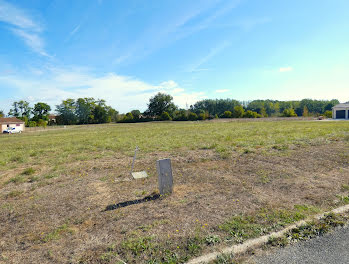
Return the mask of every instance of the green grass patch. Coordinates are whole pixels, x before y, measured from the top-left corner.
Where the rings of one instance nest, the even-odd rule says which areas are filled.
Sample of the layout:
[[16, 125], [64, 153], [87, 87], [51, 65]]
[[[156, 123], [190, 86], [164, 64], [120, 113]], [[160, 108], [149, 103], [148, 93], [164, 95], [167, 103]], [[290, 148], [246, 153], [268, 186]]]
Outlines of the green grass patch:
[[248, 239], [258, 237], [280, 229], [290, 224], [304, 219], [309, 215], [311, 215], [319, 211], [317, 208], [304, 205], [295, 205], [294, 209], [290, 210], [284, 209], [273, 210], [263, 209], [256, 213], [251, 215], [238, 215], [231, 218], [231, 219], [218, 227], [222, 230], [228, 234], [225, 240], [231, 241], [235, 243], [241, 243]]
[[47, 242], [54, 240], [58, 240], [60, 239], [62, 235], [69, 233], [71, 234], [74, 233], [72, 229], [70, 228], [68, 224], [62, 224], [64, 225], [60, 226], [51, 232], [45, 235], [42, 239], [42, 241], [46, 243]]

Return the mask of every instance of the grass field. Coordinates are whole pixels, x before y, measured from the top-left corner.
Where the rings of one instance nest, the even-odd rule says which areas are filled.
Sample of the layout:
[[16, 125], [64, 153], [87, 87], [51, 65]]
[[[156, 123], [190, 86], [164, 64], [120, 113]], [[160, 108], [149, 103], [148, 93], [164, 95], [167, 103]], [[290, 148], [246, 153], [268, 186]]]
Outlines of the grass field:
[[[224, 245], [230, 245], [280, 229], [284, 226], [313, 214], [349, 202], [349, 122], [291, 121], [266, 120], [260, 121], [245, 121], [161, 122], [138, 124], [120, 124], [81, 126], [57, 130], [0, 136], [0, 263], [182, 263], [193, 257], [213, 250]], [[169, 196], [112, 210], [104, 211], [110, 205], [140, 199], [157, 193], [156, 159], [171, 158], [174, 176], [174, 193]], [[132, 180], [129, 174], [134, 150], [137, 145], [141, 148], [134, 170], [146, 170], [150, 178], [142, 180]]]

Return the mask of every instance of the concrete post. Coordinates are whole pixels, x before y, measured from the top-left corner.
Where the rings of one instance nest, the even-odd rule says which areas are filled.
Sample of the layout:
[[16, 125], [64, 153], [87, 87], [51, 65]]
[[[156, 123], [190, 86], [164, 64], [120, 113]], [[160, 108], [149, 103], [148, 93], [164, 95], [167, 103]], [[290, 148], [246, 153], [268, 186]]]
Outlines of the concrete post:
[[157, 160], [157, 168], [158, 176], [159, 190], [161, 195], [168, 194], [172, 193], [173, 189], [173, 177], [172, 172], [171, 161], [172, 160], [168, 159]]

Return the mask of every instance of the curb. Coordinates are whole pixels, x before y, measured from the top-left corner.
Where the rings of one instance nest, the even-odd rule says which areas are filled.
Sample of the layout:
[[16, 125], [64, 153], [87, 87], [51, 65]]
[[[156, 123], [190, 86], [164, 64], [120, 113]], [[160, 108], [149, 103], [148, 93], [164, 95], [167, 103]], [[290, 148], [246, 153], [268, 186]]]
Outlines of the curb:
[[250, 249], [259, 247], [267, 243], [270, 237], [279, 238], [292, 229], [296, 228], [307, 223], [308, 222], [313, 219], [318, 219], [323, 218], [326, 214], [333, 213], [337, 214], [349, 211], [349, 204], [324, 213], [319, 214], [300, 221], [293, 224], [280, 231], [274, 232], [270, 234], [257, 238], [248, 240], [242, 244], [224, 248], [218, 251], [213, 252], [193, 259], [187, 262], [187, 264], [194, 264], [209, 263], [209, 262], [217, 259], [217, 257], [223, 254], [240, 254], [245, 252]]

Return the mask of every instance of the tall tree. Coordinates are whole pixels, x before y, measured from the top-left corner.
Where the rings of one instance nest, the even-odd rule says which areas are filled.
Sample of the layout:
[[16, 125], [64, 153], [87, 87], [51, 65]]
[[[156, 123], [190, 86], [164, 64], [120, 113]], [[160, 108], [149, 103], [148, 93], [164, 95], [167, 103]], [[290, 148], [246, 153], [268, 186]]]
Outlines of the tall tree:
[[0, 110], [0, 117], [4, 117], [4, 111], [2, 110]]
[[78, 99], [77, 99], [75, 104], [76, 106], [75, 111], [77, 118], [79, 124], [85, 124], [92, 123], [94, 118], [93, 113], [93, 112], [95, 105], [95, 100], [92, 98], [80, 98]]
[[18, 106], [18, 102], [13, 102], [12, 107], [9, 112], [8, 115], [11, 116], [18, 117], [20, 115], [20, 111]]
[[173, 102], [173, 98], [171, 95], [162, 93], [159, 92], [159, 93], [154, 96], [150, 98], [147, 111], [145, 113], [146, 115], [153, 116], [159, 116], [164, 112], [170, 113], [171, 117], [173, 113], [177, 108]]
[[29, 118], [31, 113], [32, 109], [29, 105], [29, 102], [22, 100], [18, 102], [18, 106], [20, 113], [21, 117], [27, 116], [25, 117]]
[[63, 100], [61, 104], [56, 106], [56, 111], [59, 115], [59, 117], [57, 121], [57, 123], [67, 125], [77, 124], [77, 118], [75, 113], [76, 105], [74, 99], [66, 99], [68, 100]]
[[48, 115], [50, 110], [51, 112], [51, 108], [48, 104], [41, 102], [39, 102], [35, 104], [33, 109], [32, 112], [34, 116], [33, 119], [35, 121], [37, 121], [41, 119], [44, 120], [48, 120]]

